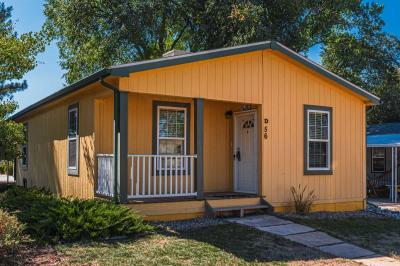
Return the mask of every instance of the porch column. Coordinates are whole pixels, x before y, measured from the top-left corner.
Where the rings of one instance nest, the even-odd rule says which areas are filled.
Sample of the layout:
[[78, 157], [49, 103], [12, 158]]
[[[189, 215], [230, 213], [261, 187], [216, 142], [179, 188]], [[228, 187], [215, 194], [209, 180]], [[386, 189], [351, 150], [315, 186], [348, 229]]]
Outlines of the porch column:
[[397, 203], [397, 195], [398, 197], [397, 188], [398, 172], [397, 170], [398, 160], [397, 151], [398, 149], [397, 145], [394, 149], [394, 202]]
[[114, 90], [114, 95], [114, 199], [116, 202], [125, 203], [127, 202], [127, 196], [128, 178], [127, 174], [128, 160], [127, 134], [128, 134], [127, 130], [128, 102], [128, 93]]
[[203, 154], [204, 129], [204, 100], [197, 97], [194, 101], [194, 120], [195, 136], [194, 151], [197, 156], [195, 167], [196, 186], [197, 192], [197, 198], [203, 198], [203, 190], [204, 184], [203, 175], [204, 169]]

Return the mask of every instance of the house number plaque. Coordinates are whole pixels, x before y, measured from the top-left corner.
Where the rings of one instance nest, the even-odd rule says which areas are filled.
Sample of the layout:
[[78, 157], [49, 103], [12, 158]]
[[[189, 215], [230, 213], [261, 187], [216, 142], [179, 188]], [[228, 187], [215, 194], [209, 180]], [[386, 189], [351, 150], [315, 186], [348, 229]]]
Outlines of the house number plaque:
[[266, 117], [264, 120], [264, 138], [267, 139], [268, 137], [268, 127], [267, 125], [269, 121]]

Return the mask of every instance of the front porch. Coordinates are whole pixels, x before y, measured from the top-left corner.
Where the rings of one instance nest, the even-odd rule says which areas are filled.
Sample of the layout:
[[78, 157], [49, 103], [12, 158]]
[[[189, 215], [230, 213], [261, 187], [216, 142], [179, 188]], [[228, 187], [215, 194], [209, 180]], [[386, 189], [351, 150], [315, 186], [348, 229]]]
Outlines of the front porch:
[[[258, 197], [261, 180], [258, 171], [260, 161], [257, 146], [260, 139], [255, 137], [248, 148], [236, 149], [234, 135], [235, 125], [234, 118], [237, 113], [254, 113], [253, 121], [248, 122], [243, 129], [256, 134], [258, 130], [258, 113], [260, 106], [243, 103], [237, 103], [130, 93], [117, 92], [113, 94], [96, 100], [95, 125], [95, 144], [97, 156], [96, 162], [97, 176], [95, 187], [96, 196], [114, 198], [122, 203], [155, 203], [200, 200]], [[183, 122], [182, 135], [170, 137], [169, 132], [161, 141], [160, 130], [162, 126], [160, 108], [171, 109], [176, 106], [182, 111]], [[251, 176], [246, 179], [238, 180], [236, 171], [240, 168], [236, 165], [239, 161], [249, 166], [241, 168], [242, 172], [249, 172]], [[168, 139], [174, 139], [166, 144], [166, 150], [161, 150]], [[249, 151], [255, 150], [250, 155]]]

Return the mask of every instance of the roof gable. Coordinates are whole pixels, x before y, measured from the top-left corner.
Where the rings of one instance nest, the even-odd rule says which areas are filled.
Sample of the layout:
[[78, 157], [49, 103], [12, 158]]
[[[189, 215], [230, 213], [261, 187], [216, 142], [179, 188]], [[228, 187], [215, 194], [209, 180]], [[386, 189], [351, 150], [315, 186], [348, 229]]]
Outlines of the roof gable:
[[187, 54], [183, 55], [136, 62], [132, 63], [113, 66], [101, 70], [71, 85], [64, 88], [36, 103], [15, 114], [11, 119], [16, 119], [33, 110], [49, 102], [62, 97], [85, 86], [98, 81], [108, 76], [125, 77], [132, 73], [137, 72], [171, 66], [195, 62], [233, 55], [268, 49], [275, 50], [286, 55], [320, 74], [349, 89], [358, 95], [368, 100], [373, 104], [378, 104], [380, 100], [378, 97], [354, 84], [327, 70], [320, 65], [312, 61], [277, 42], [271, 41], [261, 42], [238, 46], [224, 48]]

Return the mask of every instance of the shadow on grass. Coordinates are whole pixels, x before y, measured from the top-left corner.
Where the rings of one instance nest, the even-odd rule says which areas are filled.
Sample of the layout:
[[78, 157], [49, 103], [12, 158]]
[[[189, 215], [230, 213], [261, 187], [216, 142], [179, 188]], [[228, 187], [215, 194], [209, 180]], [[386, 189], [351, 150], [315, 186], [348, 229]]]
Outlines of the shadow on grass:
[[235, 224], [219, 224], [206, 227], [176, 231], [161, 229], [154, 233], [131, 238], [111, 241], [102, 241], [80, 242], [68, 244], [57, 245], [56, 249], [63, 257], [67, 258], [69, 263], [80, 265], [85, 264], [110, 265], [251, 265], [261, 263], [282, 265], [287, 262], [302, 261], [308, 261], [312, 263], [317, 260], [328, 260], [333, 258], [316, 250], [302, 246], [281, 238], [247, 227]]
[[[280, 237], [275, 236], [271, 234], [259, 231], [253, 228], [240, 225], [227, 223], [223, 224], [194, 229], [178, 231], [175, 235], [180, 238], [188, 239], [208, 244], [233, 255], [247, 262], [275, 262], [300, 261], [328, 259], [333, 257], [313, 249], [295, 243]], [[172, 234], [164, 231], [167, 236]]]

